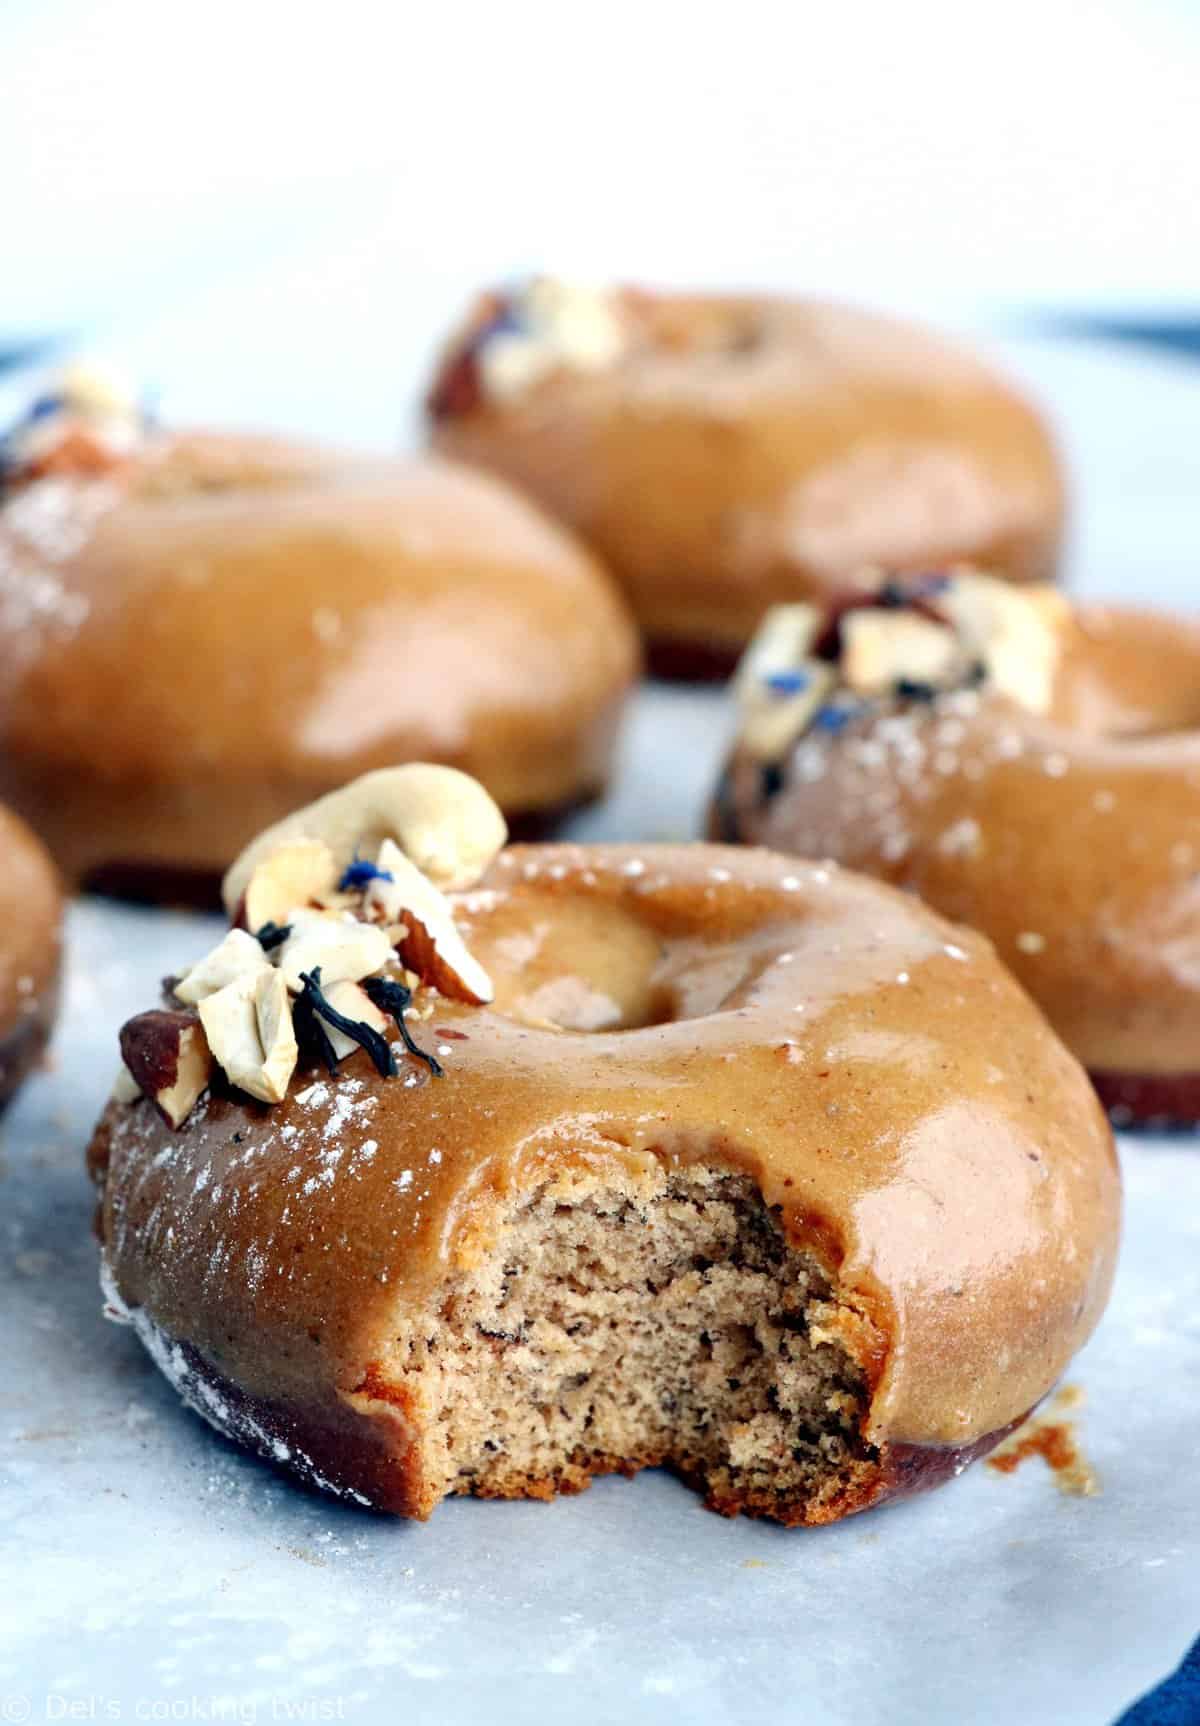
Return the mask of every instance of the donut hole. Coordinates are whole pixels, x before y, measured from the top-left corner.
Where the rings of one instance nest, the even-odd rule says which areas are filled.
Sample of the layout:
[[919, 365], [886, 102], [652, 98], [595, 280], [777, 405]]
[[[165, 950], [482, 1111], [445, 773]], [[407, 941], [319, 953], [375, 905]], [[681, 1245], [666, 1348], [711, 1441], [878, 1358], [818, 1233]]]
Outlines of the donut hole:
[[[574, 1033], [615, 1033], [703, 1019], [744, 1003], [778, 956], [782, 937], [772, 928], [740, 930], [738, 939], [709, 938], [690, 915], [653, 919], [648, 900], [645, 916], [636, 906], [583, 892], [539, 890], [509, 894], [496, 903], [472, 910], [468, 900], [458, 912], [457, 921], [465, 943], [488, 972], [494, 986], [493, 1010], [538, 1028]], [[786, 944], [793, 945], [795, 930], [790, 930]]]
[[667, 1464], [701, 1487], [716, 1508], [752, 1510], [788, 1521], [825, 1520], [875, 1473], [879, 1457], [860, 1437], [867, 1395], [863, 1372], [838, 1340], [840, 1309], [828, 1277], [810, 1255], [791, 1247], [751, 1178], [722, 1165], [669, 1168], [652, 1157], [626, 1175], [578, 1176], [544, 1184], [506, 1210], [483, 1262], [442, 1287], [436, 1310], [398, 1318], [396, 1348], [388, 1371], [423, 1408], [422, 1495], [430, 1504], [448, 1493], [537, 1496], [580, 1488], [594, 1472]]
[[523, 1000], [521, 1016], [540, 1026], [574, 1034], [607, 1033], [639, 1029], [654, 1025], [672, 1022], [677, 1016], [677, 998], [671, 989], [646, 982], [615, 994], [607, 987], [601, 987], [578, 975], [569, 975], [549, 980]]
[[496, 1010], [540, 1028], [580, 1034], [619, 1032], [671, 1021], [676, 1017], [676, 993], [662, 974], [663, 943], [652, 931], [620, 906], [586, 896], [524, 894], [479, 924], [460, 919], [466, 942], [492, 976]]

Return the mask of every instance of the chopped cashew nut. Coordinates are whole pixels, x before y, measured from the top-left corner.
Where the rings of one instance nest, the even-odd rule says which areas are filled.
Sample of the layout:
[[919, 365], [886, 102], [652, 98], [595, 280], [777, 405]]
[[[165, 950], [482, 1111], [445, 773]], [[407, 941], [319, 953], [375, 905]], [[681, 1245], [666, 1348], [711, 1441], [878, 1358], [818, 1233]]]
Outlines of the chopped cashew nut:
[[850, 612], [842, 622], [842, 674], [844, 682], [859, 695], [883, 695], [891, 692], [901, 681], [940, 687], [957, 674], [964, 677], [969, 669], [953, 629], [909, 611], [873, 609]]
[[436, 885], [448, 891], [474, 885], [504, 844], [508, 830], [494, 801], [474, 779], [454, 769], [419, 763], [369, 773], [290, 816], [262, 834], [243, 851], [225, 876], [222, 895], [228, 912], [233, 917], [257, 868], [281, 847], [299, 839], [321, 840], [330, 848], [338, 875], [360, 854], [370, 855], [388, 838]]
[[803, 603], [776, 605], [769, 610], [739, 664], [734, 683], [735, 693], [740, 702], [757, 703], [763, 692], [763, 684], [775, 674], [786, 674], [794, 671], [806, 662], [818, 634], [820, 614], [815, 606]]
[[989, 576], [965, 573], [957, 575], [938, 599], [939, 606], [950, 618], [965, 646], [984, 664], [988, 680], [995, 689], [1029, 711], [1044, 713], [1050, 708], [1055, 674], [1061, 649], [1061, 631], [1070, 611], [1066, 600], [1052, 589], [1041, 587], [1020, 590]]
[[123, 418], [140, 420], [141, 414], [136, 391], [128, 378], [102, 361], [77, 359], [64, 366], [58, 378], [58, 392], [67, 408], [76, 412], [101, 418]]
[[818, 633], [819, 613], [813, 605], [797, 603], [772, 607], [739, 664], [733, 687], [740, 710], [739, 740], [755, 758], [767, 760], [778, 757], [806, 727], [835, 685], [833, 668], [807, 657]]
[[279, 1102], [287, 1089], [277, 1085], [277, 1072], [266, 1071], [266, 1055], [259, 1027], [259, 977], [244, 975], [237, 978], [222, 990], [205, 998], [197, 1009], [213, 1056], [232, 1084], [265, 1102]]
[[293, 932], [277, 951], [279, 969], [289, 989], [297, 995], [303, 987], [302, 974], [321, 968], [323, 985], [343, 980], [356, 982], [382, 969], [394, 956], [387, 932], [375, 925], [363, 922], [346, 913], [313, 911], [300, 908], [288, 913]]
[[755, 699], [746, 699], [743, 706], [740, 740], [751, 754], [761, 760], [771, 760], [783, 754], [791, 742], [805, 730], [811, 718], [833, 690], [836, 680], [831, 667], [814, 662], [805, 668], [806, 682], [795, 694], [773, 694], [769, 687], [760, 691]]
[[193, 1006], [209, 995], [218, 992], [239, 976], [260, 974], [271, 970], [270, 961], [255, 938], [243, 930], [233, 928], [220, 944], [184, 973], [174, 984], [173, 992], [179, 1001]]
[[[342, 980], [322, 989], [326, 1000], [338, 1012], [348, 1018], [365, 1023], [372, 1029], [386, 1036], [393, 1028], [393, 1023], [370, 999], [356, 981]], [[324, 1023], [323, 1028], [339, 1062], [362, 1049], [362, 1045], [331, 1024]]]
[[626, 345], [627, 336], [619, 305], [612, 293], [540, 277], [529, 285], [517, 302], [514, 326], [492, 332], [477, 350], [477, 361], [488, 395], [502, 399], [514, 399], [558, 369], [591, 372], [607, 369], [619, 358]]
[[447, 997], [480, 1004], [491, 1001], [494, 991], [489, 975], [469, 953], [454, 922], [452, 907], [446, 898], [391, 840], [385, 840], [379, 850], [377, 865], [390, 879], [375, 878], [367, 888], [366, 905], [378, 908], [389, 925], [403, 923], [406, 932], [397, 943], [402, 959], [421, 979]]
[[298, 1047], [294, 1031], [289, 995], [283, 974], [272, 969], [257, 978], [254, 1000], [257, 1027], [263, 1054], [262, 1072], [263, 1082], [262, 1092], [268, 1101], [283, 1101], [298, 1059]]
[[294, 908], [322, 899], [336, 890], [339, 871], [329, 847], [320, 838], [298, 838], [287, 841], [271, 851], [256, 866], [244, 888], [244, 917], [247, 928], [253, 934], [269, 924], [282, 925]]

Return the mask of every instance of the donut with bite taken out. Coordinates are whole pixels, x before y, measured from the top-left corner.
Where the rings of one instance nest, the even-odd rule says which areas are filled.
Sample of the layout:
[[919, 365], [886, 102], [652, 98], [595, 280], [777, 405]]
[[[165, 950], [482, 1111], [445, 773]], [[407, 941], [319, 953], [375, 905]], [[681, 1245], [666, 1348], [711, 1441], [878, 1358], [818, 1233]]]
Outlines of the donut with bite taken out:
[[[232, 870], [225, 894], [240, 927], [173, 981], [171, 998], [123, 1027], [125, 1071], [92, 1141], [108, 1311], [128, 1320], [185, 1401], [229, 1438], [317, 1486], [395, 1514], [425, 1518], [447, 1494], [543, 1498], [583, 1488], [596, 1473], [669, 1465], [720, 1511], [816, 1525], [949, 1478], [993, 1445], [1047, 1392], [1100, 1317], [1112, 1277], [1121, 1199], [1110, 1130], [1084, 1074], [983, 941], [879, 883], [764, 852], [703, 845], [510, 846], [486, 864], [496, 825], [461, 789], [424, 820], [409, 800], [385, 833], [386, 775], [295, 818]], [[370, 840], [353, 840], [356, 807]]]

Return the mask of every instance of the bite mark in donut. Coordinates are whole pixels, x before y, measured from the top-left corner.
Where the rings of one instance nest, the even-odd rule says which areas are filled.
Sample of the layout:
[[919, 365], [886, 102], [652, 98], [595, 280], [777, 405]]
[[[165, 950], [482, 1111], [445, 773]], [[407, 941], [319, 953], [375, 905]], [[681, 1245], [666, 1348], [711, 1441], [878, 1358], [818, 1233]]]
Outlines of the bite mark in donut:
[[[760, 1516], [790, 1526], [817, 1526], [940, 1485], [995, 1448], [1022, 1420], [963, 1445], [868, 1444], [858, 1430], [867, 1377], [851, 1350], [828, 1340], [811, 1347], [809, 1329], [837, 1323], [827, 1276], [813, 1259], [788, 1247], [748, 1176], [701, 1166], [662, 1175], [653, 1194], [595, 1186], [574, 1196], [542, 1191], [525, 1200], [501, 1238], [496, 1257], [403, 1326], [390, 1361], [373, 1361], [333, 1408], [303, 1411], [248, 1395], [193, 1345], [166, 1336], [145, 1311], [121, 1309], [186, 1403], [221, 1433], [313, 1487], [380, 1510], [424, 1519], [446, 1495], [547, 1500], [585, 1490], [597, 1476], [667, 1466], [722, 1516]], [[593, 1275], [597, 1250], [612, 1255], [612, 1263], [624, 1286]], [[700, 1298], [689, 1298], [689, 1267], [707, 1257], [707, 1269], [690, 1280], [707, 1285]], [[529, 1305], [511, 1293], [538, 1260]]]

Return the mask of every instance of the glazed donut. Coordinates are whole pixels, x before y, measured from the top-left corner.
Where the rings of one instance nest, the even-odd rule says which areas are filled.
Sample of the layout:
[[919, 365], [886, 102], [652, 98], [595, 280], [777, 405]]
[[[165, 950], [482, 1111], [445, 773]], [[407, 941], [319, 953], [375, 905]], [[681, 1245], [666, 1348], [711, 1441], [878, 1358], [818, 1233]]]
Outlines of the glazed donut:
[[947, 560], [976, 559], [1016, 582], [1052, 579], [1064, 527], [1063, 480], [1051, 438], [1035, 410], [977, 360], [921, 329], [842, 305], [747, 297], [649, 295], [624, 289], [598, 295], [540, 279], [522, 291], [485, 295], [448, 347], [427, 399], [434, 446], [515, 482], [581, 534], [615, 572], [629, 594], [657, 670], [686, 676], [727, 670], [773, 603], [827, 598], [849, 582], [872, 581], [871, 566], [921, 568]]
[[1153, 1117], [1200, 1120], [1200, 731], [1200, 624], [1192, 620], [1093, 606], [1074, 609], [1050, 590], [1016, 590], [963, 573], [884, 589], [894, 608], [834, 609], [821, 617], [786, 608], [767, 621], [741, 672], [742, 732], [718, 796], [711, 829], [723, 837], [836, 860], [907, 888], [939, 911], [984, 931], [1089, 1072], [1119, 1122]]
[[[592, 558], [526, 503], [487, 478], [436, 460], [373, 460], [265, 437], [152, 433], [110, 445], [65, 437], [13, 467], [0, 511], [0, 791], [44, 836], [71, 880], [179, 897], [208, 886], [254, 832], [347, 776], [410, 754], [455, 763], [482, 779], [514, 818], [544, 820], [603, 788], [623, 700], [638, 667], [637, 639], [619, 596]], [[43, 441], [54, 414], [33, 422]]]
[[0, 853], [5, 865], [0, 877], [0, 1111], [7, 1105], [24, 1077], [40, 1058], [54, 1021], [59, 987], [61, 898], [56, 872], [42, 845], [17, 817], [0, 805]]
[[[227, 879], [227, 901], [242, 923], [275, 911], [258, 944], [242, 929], [176, 980], [167, 1007], [140, 1015], [121, 1031], [127, 1069], [91, 1143], [109, 1314], [129, 1321], [187, 1403], [229, 1437], [317, 1485], [400, 1515], [425, 1517], [447, 1493], [543, 1498], [584, 1487], [595, 1473], [669, 1464], [720, 1510], [819, 1524], [948, 1478], [991, 1447], [1043, 1396], [1096, 1323], [1108, 1294], [1118, 1234], [1119, 1182], [1109, 1128], [1084, 1075], [983, 941], [886, 887], [828, 868], [716, 846], [527, 846], [505, 850], [475, 888], [429, 904], [402, 842], [357, 848], [360, 869], [384, 868], [388, 881], [281, 913], [299, 863], [331, 830], [317, 814]], [[323, 954], [339, 984], [326, 1071], [313, 1065], [312, 1016], [326, 1013], [302, 960]], [[297, 1035], [281, 1068], [277, 1012], [253, 1029], [230, 1006], [288, 983]], [[405, 964], [406, 1042], [379, 1043], [370, 1005], [405, 1006], [380, 985]], [[350, 848], [343, 801], [324, 880], [334, 880]], [[404, 946], [359, 949], [397, 917]], [[431, 988], [430, 941], [449, 971]]]

